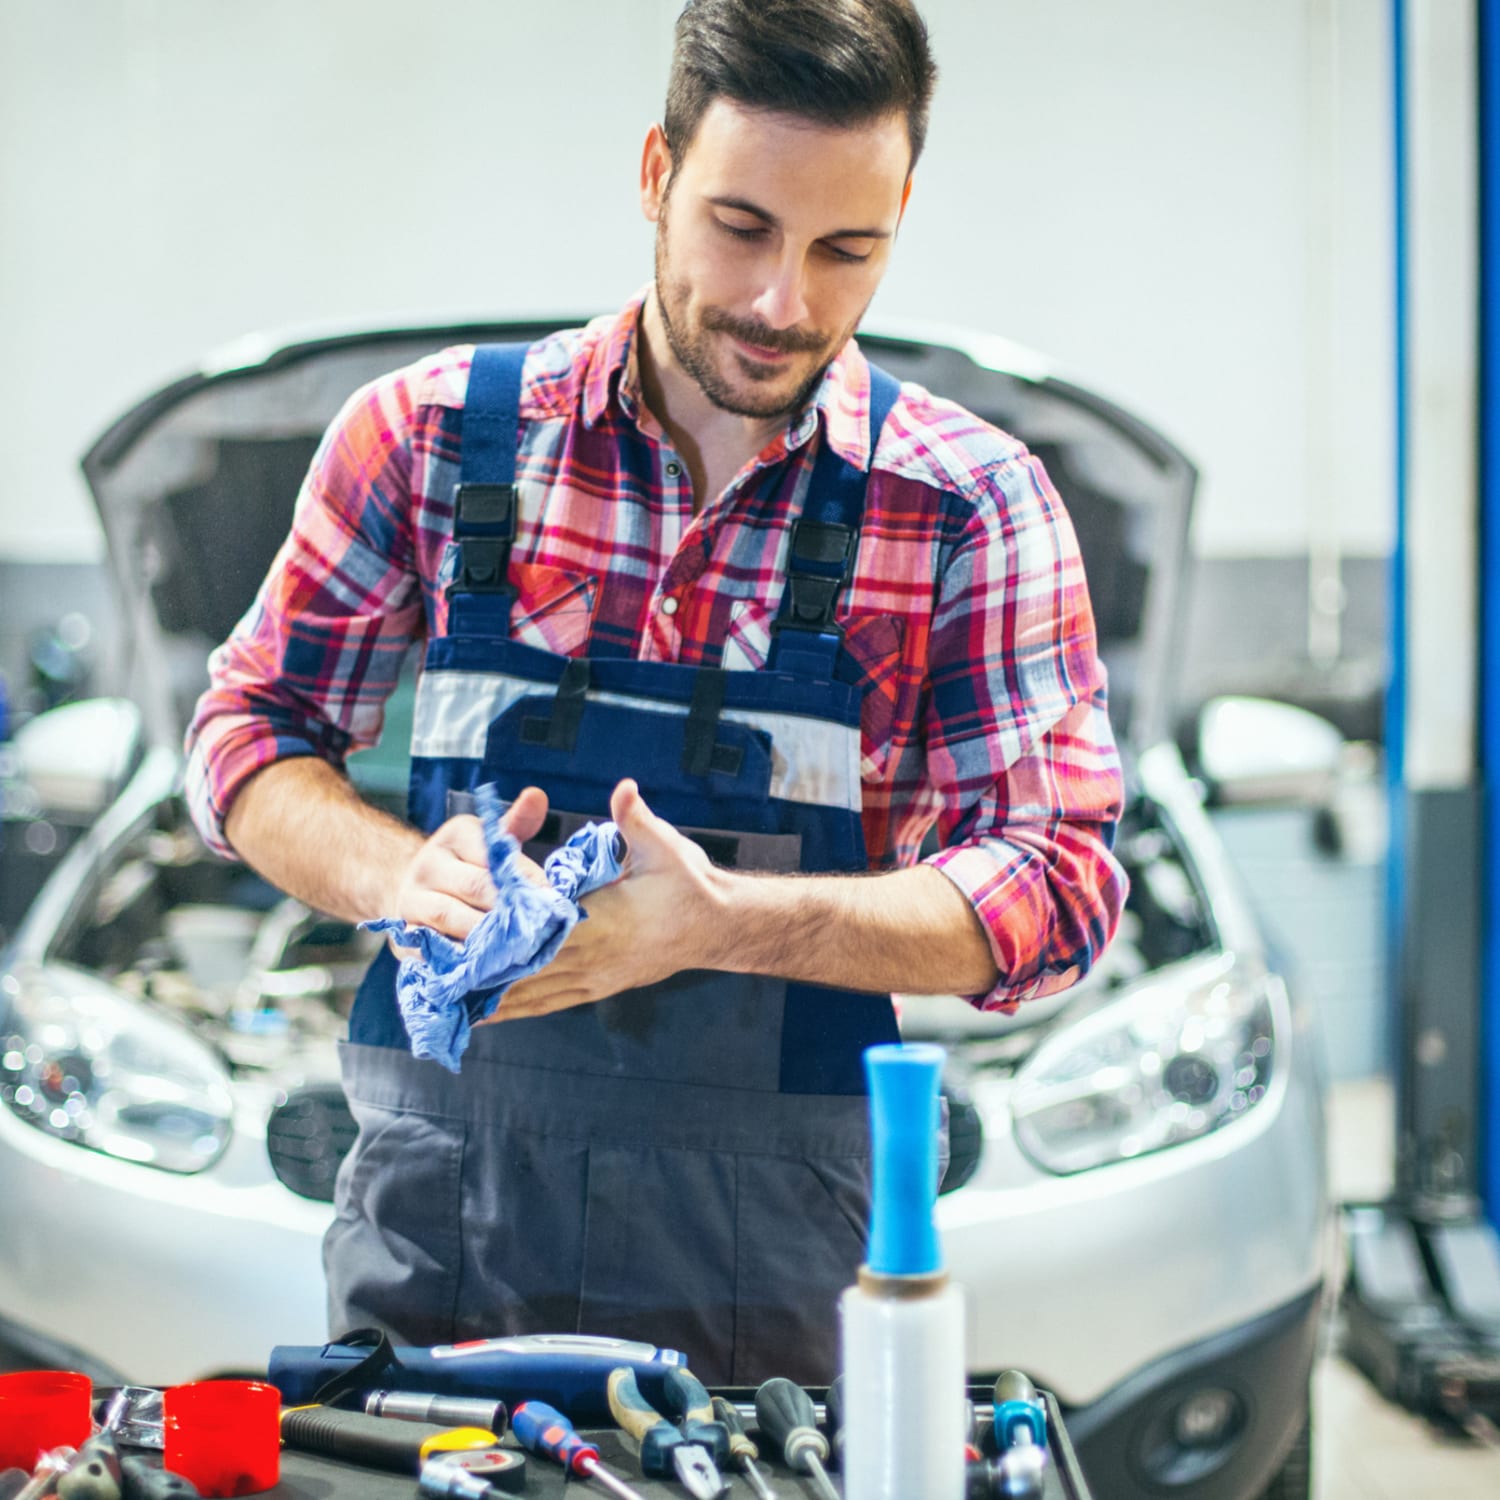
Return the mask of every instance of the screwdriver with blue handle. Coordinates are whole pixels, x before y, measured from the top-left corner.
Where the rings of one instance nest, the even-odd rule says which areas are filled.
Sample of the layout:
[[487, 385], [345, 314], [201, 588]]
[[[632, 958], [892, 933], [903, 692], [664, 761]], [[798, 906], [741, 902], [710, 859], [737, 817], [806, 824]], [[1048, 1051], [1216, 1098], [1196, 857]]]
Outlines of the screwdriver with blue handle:
[[[691, 1442], [641, 1396], [634, 1371], [623, 1366], [611, 1372], [607, 1384], [609, 1406], [616, 1423], [639, 1442], [641, 1471], [647, 1477], [676, 1476], [697, 1500], [715, 1500], [727, 1487], [706, 1447], [695, 1441]], [[723, 1441], [727, 1452], [727, 1434]]]
[[527, 1401], [516, 1407], [511, 1416], [511, 1433], [529, 1452], [552, 1459], [568, 1471], [603, 1484], [622, 1500], [645, 1500], [642, 1496], [602, 1466], [598, 1449], [582, 1439], [565, 1416], [554, 1408], [540, 1401]]

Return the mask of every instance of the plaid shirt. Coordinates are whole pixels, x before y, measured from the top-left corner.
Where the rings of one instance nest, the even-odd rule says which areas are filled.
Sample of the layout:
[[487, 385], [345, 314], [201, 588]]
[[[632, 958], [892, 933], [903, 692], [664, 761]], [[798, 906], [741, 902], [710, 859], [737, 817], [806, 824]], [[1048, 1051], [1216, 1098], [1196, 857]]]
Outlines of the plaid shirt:
[[[1110, 850], [1123, 792], [1082, 566], [1072, 527], [1045, 472], [1022, 444], [955, 405], [906, 384], [873, 459], [855, 571], [838, 613], [862, 677], [862, 824], [872, 869], [912, 865], [934, 821], [944, 848], [930, 859], [966, 894], [986, 929], [1001, 980], [975, 1003], [990, 1009], [1063, 988], [1087, 969], [1114, 933], [1127, 883]], [[521, 512], [511, 566], [514, 637], [558, 653], [583, 655], [591, 639], [625, 642], [639, 659], [754, 669], [765, 662], [791, 524], [800, 509], [819, 441], [863, 467], [868, 453], [868, 365], [852, 341], [830, 367], [809, 404], [696, 516], [686, 467], [642, 398], [635, 352], [640, 299], [620, 313], [539, 343], [526, 359], [517, 468]], [[244, 780], [273, 759], [315, 753], [335, 764], [379, 739], [385, 704], [413, 638], [443, 633], [454, 558], [451, 503], [471, 349], [452, 348], [380, 379], [354, 394], [323, 440], [299, 496], [293, 527], [251, 609], [210, 660], [211, 679], [188, 734], [187, 794], [200, 831], [224, 854], [223, 816]]]

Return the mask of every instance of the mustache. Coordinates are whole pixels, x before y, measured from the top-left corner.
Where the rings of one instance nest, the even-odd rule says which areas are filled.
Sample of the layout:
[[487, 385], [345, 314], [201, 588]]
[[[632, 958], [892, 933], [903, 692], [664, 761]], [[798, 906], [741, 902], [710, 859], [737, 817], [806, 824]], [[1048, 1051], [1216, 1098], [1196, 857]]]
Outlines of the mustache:
[[781, 353], [811, 353], [821, 351], [827, 344], [826, 336], [815, 332], [792, 329], [776, 329], [752, 319], [740, 319], [720, 309], [709, 308], [702, 314], [702, 322], [706, 330], [724, 332], [754, 345]]

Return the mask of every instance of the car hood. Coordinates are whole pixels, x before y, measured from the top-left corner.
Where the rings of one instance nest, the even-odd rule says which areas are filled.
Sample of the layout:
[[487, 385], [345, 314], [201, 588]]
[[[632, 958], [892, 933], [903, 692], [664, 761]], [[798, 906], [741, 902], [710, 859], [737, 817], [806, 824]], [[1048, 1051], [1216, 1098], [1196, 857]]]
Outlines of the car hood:
[[[374, 377], [449, 344], [538, 338], [581, 318], [439, 324], [245, 340], [140, 402], [115, 422], [85, 454], [83, 470], [100, 512], [132, 642], [130, 689], [158, 742], [177, 743], [206, 676], [206, 657], [245, 611], [288, 528], [298, 488], [323, 431], [352, 391]], [[902, 379], [913, 380], [1022, 438], [1043, 461], [1069, 508], [1083, 553], [1104, 658], [1110, 669], [1112, 716], [1119, 732], [1139, 746], [1153, 742], [1169, 729], [1195, 468], [1167, 438], [1111, 401], [1055, 373], [1040, 357], [1002, 340], [947, 330], [888, 325], [859, 335], [864, 352]]]

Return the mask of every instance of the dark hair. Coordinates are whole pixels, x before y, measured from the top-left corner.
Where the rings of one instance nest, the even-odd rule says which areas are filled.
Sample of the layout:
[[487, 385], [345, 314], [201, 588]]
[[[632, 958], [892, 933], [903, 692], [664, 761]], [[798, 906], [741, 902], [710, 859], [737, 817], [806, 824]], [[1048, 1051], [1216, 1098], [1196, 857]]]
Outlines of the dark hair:
[[669, 148], [679, 163], [711, 102], [721, 96], [750, 107], [796, 115], [820, 123], [844, 127], [862, 125], [897, 111], [905, 112], [913, 166], [922, 150], [936, 71], [929, 49], [926, 25], [910, 0], [689, 0], [677, 20], [663, 127]]

